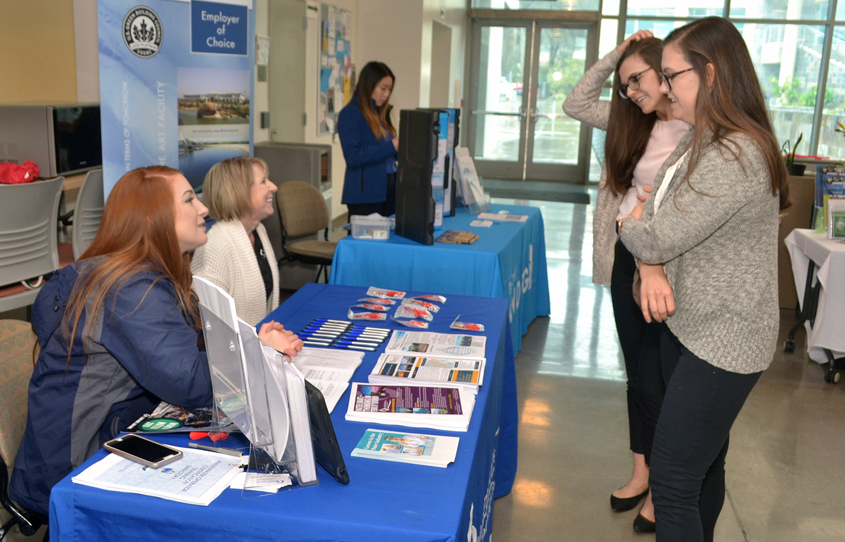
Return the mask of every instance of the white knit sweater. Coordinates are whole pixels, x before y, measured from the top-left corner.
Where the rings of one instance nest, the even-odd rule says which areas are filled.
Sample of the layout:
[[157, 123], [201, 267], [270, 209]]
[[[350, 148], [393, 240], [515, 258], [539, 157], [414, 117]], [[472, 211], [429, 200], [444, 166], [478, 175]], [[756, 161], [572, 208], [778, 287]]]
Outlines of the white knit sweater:
[[264, 284], [252, 244], [242, 223], [237, 220], [223, 222], [218, 222], [208, 231], [208, 242], [194, 252], [191, 268], [194, 275], [204, 278], [226, 290], [234, 299], [238, 316], [251, 325], [255, 325], [279, 305], [279, 285], [278, 266], [274, 252], [263, 225], [259, 224], [255, 231], [261, 241], [270, 265], [273, 282], [273, 289], [268, 301], [265, 291]]

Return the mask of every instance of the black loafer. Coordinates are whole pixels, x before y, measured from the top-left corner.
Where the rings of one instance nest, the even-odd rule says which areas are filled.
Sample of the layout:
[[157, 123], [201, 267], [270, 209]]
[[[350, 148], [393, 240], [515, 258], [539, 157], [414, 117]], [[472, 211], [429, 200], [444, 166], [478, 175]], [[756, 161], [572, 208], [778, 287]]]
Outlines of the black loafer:
[[652, 533], [656, 532], [656, 526], [654, 521], [649, 520], [640, 514], [636, 518], [633, 523], [633, 528], [635, 532], [640, 533]]
[[649, 489], [647, 489], [642, 493], [632, 497], [624, 498], [620, 498], [613, 495], [610, 497], [611, 506], [614, 512], [623, 512], [628, 511], [636, 507], [640, 502], [648, 493]]

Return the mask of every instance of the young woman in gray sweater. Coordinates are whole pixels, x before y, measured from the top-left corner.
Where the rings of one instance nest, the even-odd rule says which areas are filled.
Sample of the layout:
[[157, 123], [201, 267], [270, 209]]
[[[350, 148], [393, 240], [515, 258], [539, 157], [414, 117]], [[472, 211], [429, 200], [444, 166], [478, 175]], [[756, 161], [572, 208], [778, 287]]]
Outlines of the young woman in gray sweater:
[[658, 171], [652, 196], [620, 224], [621, 240], [638, 259], [651, 264], [662, 263], [674, 291], [675, 313], [667, 319], [668, 330], [662, 333], [660, 355], [667, 388], [654, 438], [650, 476], [659, 542], [712, 540], [715, 524], [725, 499], [725, 463], [730, 428], [762, 371], [769, 366], [775, 349], [779, 317], [777, 298], [777, 240], [779, 211], [788, 205], [787, 175], [768, 116], [762, 92], [743, 38], [730, 21], [710, 16], [673, 31], [664, 42], [661, 89], [672, 101], [672, 114], [694, 126]]
[[[611, 494], [611, 508], [617, 512], [632, 510], [648, 494], [649, 464], [652, 439], [663, 391], [663, 385], [659, 364], [659, 324], [648, 325], [632, 294], [634, 275], [637, 265], [632, 255], [618, 239], [615, 222], [629, 213], [653, 184], [656, 172], [690, 127], [687, 123], [674, 119], [669, 99], [660, 91], [659, 74], [663, 44], [648, 31], [639, 31], [628, 38], [587, 71], [563, 103], [563, 110], [571, 117], [607, 131], [606, 158], [603, 168], [593, 223], [593, 282], [609, 285], [618, 335], [626, 368], [630, 448], [633, 455], [633, 472], [628, 482]], [[655, 301], [653, 312], [658, 320], [666, 317], [673, 307], [672, 292], [661, 265], [649, 266], [644, 264], [640, 267], [643, 284]], [[646, 501], [634, 523], [634, 530], [641, 532], [654, 531], [654, 516], [650, 497]], [[615, 84], [610, 102], [599, 100], [605, 81], [615, 71]], [[644, 396], [649, 398], [644, 409]]]

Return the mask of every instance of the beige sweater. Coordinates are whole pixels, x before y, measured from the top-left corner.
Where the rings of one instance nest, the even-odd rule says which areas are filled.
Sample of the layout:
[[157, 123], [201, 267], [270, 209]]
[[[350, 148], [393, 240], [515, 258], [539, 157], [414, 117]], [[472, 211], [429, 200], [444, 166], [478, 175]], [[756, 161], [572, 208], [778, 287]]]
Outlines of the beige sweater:
[[[567, 97], [563, 105], [563, 110], [568, 116], [602, 130], [607, 130], [611, 102], [599, 100], [603, 84], [613, 72], [620, 57], [614, 48], [607, 55], [588, 70]], [[608, 187], [606, 167], [603, 163], [596, 205], [593, 215], [593, 283], [610, 285], [614, 256], [614, 249], [617, 238], [615, 222], [624, 194], [614, 195]]]
[[227, 291], [234, 299], [238, 316], [251, 325], [255, 325], [279, 305], [279, 281], [277, 261], [263, 224], [259, 224], [255, 231], [260, 238], [270, 264], [273, 281], [273, 291], [267, 300], [264, 284], [252, 244], [242, 223], [238, 220], [215, 223], [208, 233], [208, 242], [194, 252], [191, 266], [193, 274], [206, 279]]

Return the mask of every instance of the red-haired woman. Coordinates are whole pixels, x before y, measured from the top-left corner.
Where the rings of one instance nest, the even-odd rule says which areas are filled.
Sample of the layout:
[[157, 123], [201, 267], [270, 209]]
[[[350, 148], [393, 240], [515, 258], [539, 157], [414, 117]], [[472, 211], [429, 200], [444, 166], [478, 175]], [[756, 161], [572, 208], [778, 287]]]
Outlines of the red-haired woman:
[[[656, 321], [664, 320], [674, 309], [672, 291], [661, 266], [641, 265], [643, 309], [636, 305], [632, 293], [637, 262], [616, 235], [616, 223], [626, 217], [651, 189], [658, 169], [691, 126], [673, 116], [670, 101], [660, 90], [659, 73], [663, 44], [648, 31], [639, 31], [628, 38], [596, 64], [584, 75], [563, 104], [564, 111], [570, 116], [607, 132], [606, 154], [593, 222], [593, 283], [609, 285], [617, 330], [627, 373], [627, 395], [630, 447], [633, 454], [633, 471], [628, 483], [612, 493], [610, 501], [613, 511], [623, 512], [634, 508], [648, 493], [650, 452], [663, 389], [659, 363], [659, 338], [662, 324], [650, 323], [652, 315]], [[647, 498], [633, 525], [637, 532], [654, 531], [651, 498]], [[610, 103], [599, 99], [608, 75], [615, 72], [616, 85]]]
[[[189, 253], [206, 242], [204, 219], [208, 210], [198, 201], [188, 181], [177, 170], [161, 166], [135, 169], [122, 177], [109, 195], [97, 236], [79, 261], [55, 273], [42, 289], [34, 304], [32, 323], [41, 348], [29, 387], [27, 425], [11, 479], [10, 492], [13, 499], [31, 510], [47, 515], [51, 488], [110, 439], [162, 400], [184, 407], [209, 406], [213, 399], [206, 353], [198, 347], [200, 329], [197, 302], [192, 292]], [[259, 336], [277, 349], [295, 355], [298, 340], [275, 324], [264, 324]]]
[[349, 216], [378, 213], [385, 217], [395, 214], [396, 159], [398, 146], [397, 134], [389, 115], [391, 107], [389, 103], [395, 80], [393, 73], [383, 62], [368, 62], [361, 71], [356, 90], [350, 102], [340, 113], [338, 119], [338, 131], [346, 164], [342, 203], [347, 205]]

